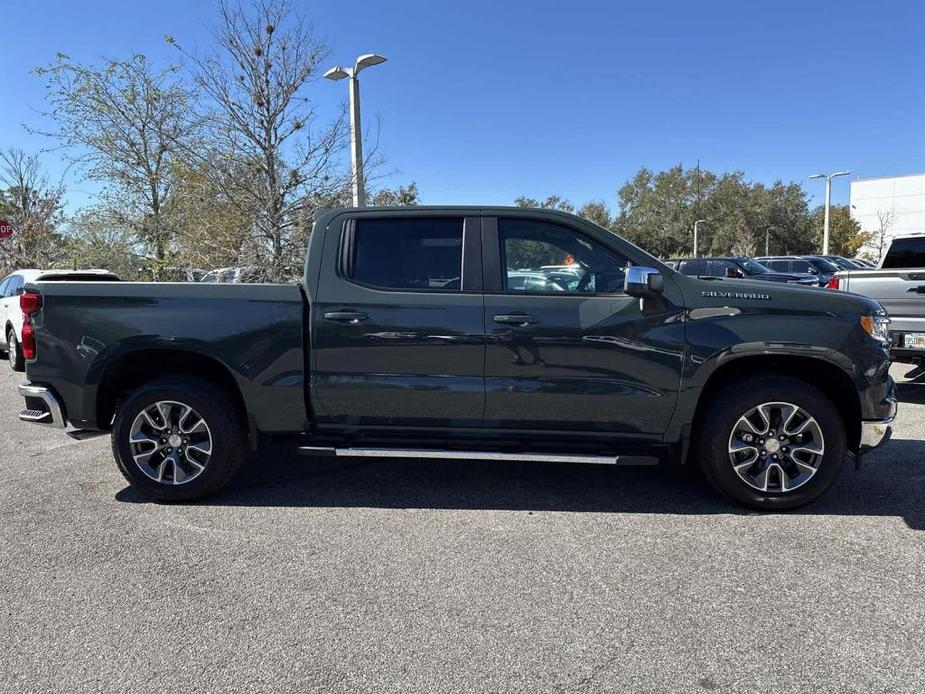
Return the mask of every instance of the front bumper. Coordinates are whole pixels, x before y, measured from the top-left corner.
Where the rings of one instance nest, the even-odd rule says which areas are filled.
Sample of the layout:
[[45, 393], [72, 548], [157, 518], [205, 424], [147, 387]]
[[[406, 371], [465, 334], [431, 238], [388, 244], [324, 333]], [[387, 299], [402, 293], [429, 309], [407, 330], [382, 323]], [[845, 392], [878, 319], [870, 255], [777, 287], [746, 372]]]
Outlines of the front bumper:
[[26, 399], [26, 408], [19, 413], [19, 420], [26, 422], [61, 429], [66, 428], [66, 421], [62, 405], [57, 395], [49, 388], [25, 382], [18, 387], [19, 394]]
[[864, 421], [861, 422], [861, 430], [859, 450], [859, 454], [864, 454], [884, 444], [891, 438], [892, 432], [892, 424], [895, 418], [895, 415], [882, 420]]

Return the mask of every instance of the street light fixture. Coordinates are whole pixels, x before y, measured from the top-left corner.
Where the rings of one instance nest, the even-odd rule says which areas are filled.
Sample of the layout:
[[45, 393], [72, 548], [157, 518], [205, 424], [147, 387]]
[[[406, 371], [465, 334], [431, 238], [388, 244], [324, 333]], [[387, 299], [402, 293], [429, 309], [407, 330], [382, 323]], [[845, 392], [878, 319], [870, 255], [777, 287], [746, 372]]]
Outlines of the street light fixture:
[[824, 220], [823, 239], [823, 255], [829, 255], [829, 241], [831, 184], [833, 178], [841, 176], [849, 175], [851, 171], [842, 171], [829, 174], [814, 174], [809, 176], [810, 179], [825, 179], [826, 183], [825, 192]]
[[693, 229], [693, 257], [698, 257], [698, 237], [699, 225], [706, 222], [703, 218], [695, 221]]
[[366, 198], [363, 171], [362, 136], [360, 114], [360, 103], [358, 75], [363, 69], [386, 62], [386, 58], [377, 54], [371, 53], [359, 56], [351, 69], [340, 66], [334, 66], [324, 73], [323, 77], [334, 81], [349, 78], [349, 89], [351, 136], [351, 158], [353, 189], [353, 205], [357, 207], [366, 207]]

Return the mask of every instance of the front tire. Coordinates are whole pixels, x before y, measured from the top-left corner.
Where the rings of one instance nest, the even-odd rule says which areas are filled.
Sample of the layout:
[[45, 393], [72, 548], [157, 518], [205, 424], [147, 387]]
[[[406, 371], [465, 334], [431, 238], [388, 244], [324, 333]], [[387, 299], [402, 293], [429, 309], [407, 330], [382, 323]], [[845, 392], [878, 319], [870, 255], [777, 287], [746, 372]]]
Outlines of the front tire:
[[10, 366], [14, 371], [19, 372], [25, 371], [25, 363], [19, 343], [16, 338], [15, 331], [11, 328], [8, 332], [7, 337], [7, 355]]
[[696, 451], [700, 467], [708, 481], [721, 493], [745, 506], [766, 510], [787, 510], [801, 507], [815, 500], [830, 488], [840, 474], [846, 451], [846, 436], [844, 424], [834, 404], [820, 391], [810, 384], [788, 376], [770, 375], [747, 377], [730, 384], [712, 396], [698, 428]]
[[147, 497], [160, 501], [188, 501], [215, 494], [229, 482], [243, 463], [247, 451], [246, 429], [243, 416], [227, 391], [211, 382], [193, 377], [167, 377], [154, 380], [141, 386], [128, 395], [118, 408], [112, 430], [112, 449], [118, 469], [132, 486]]

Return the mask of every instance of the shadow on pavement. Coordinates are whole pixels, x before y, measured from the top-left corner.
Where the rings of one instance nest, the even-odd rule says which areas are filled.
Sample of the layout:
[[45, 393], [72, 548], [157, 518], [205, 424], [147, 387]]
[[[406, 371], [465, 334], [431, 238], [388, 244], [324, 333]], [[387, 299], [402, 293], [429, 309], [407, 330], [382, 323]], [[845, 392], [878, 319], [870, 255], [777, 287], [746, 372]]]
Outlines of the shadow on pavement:
[[925, 404], [925, 379], [921, 379], [916, 381], [899, 383], [896, 386], [896, 395], [900, 403]]
[[[514, 510], [609, 513], [742, 514], [756, 513], [737, 507], [714, 492], [694, 470], [668, 467], [625, 468], [591, 465], [465, 461], [306, 458], [295, 455], [290, 449], [272, 448], [249, 461], [234, 484], [219, 496], [199, 502], [206, 505], [268, 507], [350, 507], [488, 510]], [[925, 441], [895, 440], [866, 457], [860, 471], [848, 460], [838, 483], [824, 497], [799, 513], [809, 515], [901, 516], [912, 529], [925, 529], [925, 503], [921, 500], [925, 484]], [[128, 486], [115, 496], [118, 501], [143, 504], [147, 500]]]

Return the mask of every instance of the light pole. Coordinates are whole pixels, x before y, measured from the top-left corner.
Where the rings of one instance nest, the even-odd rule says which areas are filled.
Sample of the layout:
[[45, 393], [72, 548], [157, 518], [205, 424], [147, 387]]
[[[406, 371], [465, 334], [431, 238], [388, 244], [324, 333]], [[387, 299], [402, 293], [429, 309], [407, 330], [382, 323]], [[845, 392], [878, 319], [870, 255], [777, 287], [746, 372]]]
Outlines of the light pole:
[[386, 58], [380, 55], [371, 53], [358, 56], [354, 68], [346, 68], [339, 66], [333, 67], [322, 75], [328, 79], [336, 81], [349, 77], [349, 92], [351, 135], [351, 157], [353, 192], [353, 205], [357, 207], [366, 207], [366, 198], [363, 171], [362, 138], [360, 111], [360, 100], [358, 74], [365, 68], [385, 62]]
[[843, 171], [830, 174], [814, 174], [808, 177], [811, 179], [825, 179], [826, 183], [825, 192], [824, 220], [823, 239], [823, 255], [829, 255], [829, 243], [830, 211], [831, 185], [833, 178], [841, 176], [849, 175], [851, 171]]
[[693, 229], [693, 257], [698, 257], [698, 237], [699, 225], [706, 222], [703, 218], [695, 221]]
[[774, 225], [771, 225], [766, 228], [765, 251], [765, 256], [770, 256], [769, 249], [769, 236], [772, 229], [776, 230], [778, 228]]

